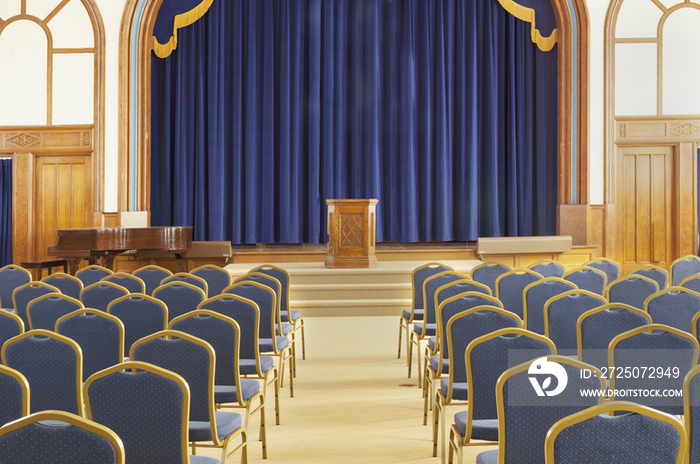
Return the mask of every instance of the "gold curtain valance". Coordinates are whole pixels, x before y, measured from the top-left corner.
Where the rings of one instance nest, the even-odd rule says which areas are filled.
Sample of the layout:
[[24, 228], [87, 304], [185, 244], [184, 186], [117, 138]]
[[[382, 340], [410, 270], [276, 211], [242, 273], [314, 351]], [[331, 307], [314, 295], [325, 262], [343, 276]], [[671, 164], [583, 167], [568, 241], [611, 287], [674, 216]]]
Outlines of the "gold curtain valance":
[[214, 0], [203, 0], [201, 3], [191, 10], [174, 17], [173, 33], [169, 41], [164, 44], [160, 44], [155, 36], [152, 37], [152, 49], [159, 58], [167, 58], [177, 46], [177, 37], [178, 29], [191, 25], [202, 17], [209, 9], [213, 3]]
[[536, 27], [535, 18], [535, 10], [530, 8], [525, 7], [517, 3], [513, 0], [498, 0], [501, 6], [510, 14], [519, 19], [530, 23], [531, 27], [531, 41], [536, 44], [541, 51], [546, 52], [551, 51], [557, 42], [557, 29], [554, 29], [549, 37], [543, 37], [540, 32]]

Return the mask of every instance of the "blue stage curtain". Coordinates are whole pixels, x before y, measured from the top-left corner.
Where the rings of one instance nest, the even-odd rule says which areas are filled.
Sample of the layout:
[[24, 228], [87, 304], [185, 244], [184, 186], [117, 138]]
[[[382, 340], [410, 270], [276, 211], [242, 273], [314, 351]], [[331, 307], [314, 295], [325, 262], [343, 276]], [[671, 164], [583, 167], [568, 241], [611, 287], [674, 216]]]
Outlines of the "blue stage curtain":
[[469, 241], [481, 236], [547, 235], [556, 233], [557, 153], [557, 48], [544, 54], [530, 40], [530, 24], [512, 17], [494, 0], [216, 0], [206, 16], [179, 32], [178, 48], [167, 59], [152, 58], [151, 213], [153, 225], [194, 225], [196, 240], [229, 240], [235, 243], [322, 243], [326, 241], [326, 198], [377, 198], [377, 241]]
[[12, 170], [13, 164], [11, 158], [2, 158], [0, 161], [0, 266], [4, 266], [12, 263], [12, 197], [13, 193], [12, 184]]

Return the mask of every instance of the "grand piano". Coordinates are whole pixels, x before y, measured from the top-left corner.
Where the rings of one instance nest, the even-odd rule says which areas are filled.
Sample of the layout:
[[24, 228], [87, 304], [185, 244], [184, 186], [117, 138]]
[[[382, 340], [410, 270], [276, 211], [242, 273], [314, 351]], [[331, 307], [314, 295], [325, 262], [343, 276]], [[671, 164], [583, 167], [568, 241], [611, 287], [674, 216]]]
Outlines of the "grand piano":
[[71, 276], [75, 274], [79, 262], [84, 259], [88, 259], [94, 265], [100, 257], [105, 257], [105, 267], [112, 269], [114, 256], [129, 250], [164, 250], [173, 254], [177, 261], [177, 267], [178, 273], [182, 271], [183, 256], [190, 250], [192, 243], [192, 227], [172, 226], [174, 227], [107, 227], [72, 229], [64, 229], [58, 230], [58, 241], [56, 245], [48, 248], [48, 255], [66, 259], [69, 264]]

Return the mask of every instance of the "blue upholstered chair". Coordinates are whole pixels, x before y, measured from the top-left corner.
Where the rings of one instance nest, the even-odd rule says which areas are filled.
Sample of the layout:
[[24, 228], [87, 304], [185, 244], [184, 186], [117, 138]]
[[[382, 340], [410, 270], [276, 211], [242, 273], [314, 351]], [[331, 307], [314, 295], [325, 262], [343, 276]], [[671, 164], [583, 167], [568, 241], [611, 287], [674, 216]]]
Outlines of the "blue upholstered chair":
[[[664, 464], [684, 464], [688, 446], [688, 437], [682, 423], [675, 417], [629, 401], [610, 401], [587, 409], [561, 419], [553, 425], [545, 440], [545, 464], [577, 464], [581, 463], [600, 464], [614, 463], [619, 464], [655, 463]], [[621, 415], [607, 415], [620, 412], [626, 413]]]
[[616, 280], [620, 277], [620, 264], [610, 258], [600, 257], [587, 262], [582, 265], [590, 267], [603, 271], [607, 277], [607, 282], [610, 283]]
[[162, 267], [155, 265], [146, 265], [133, 272], [133, 275], [140, 278], [144, 283], [146, 287], [145, 294], [152, 295], [154, 290], [159, 287], [162, 280], [173, 275], [171, 271]]
[[683, 416], [686, 431], [689, 437], [689, 458], [688, 463], [695, 464], [700, 462], [700, 375], [700, 366], [694, 366], [686, 375], [683, 384], [684, 418]]
[[33, 280], [31, 273], [27, 270], [17, 265], [10, 264], [0, 268], [0, 308], [8, 310], [14, 310], [13, 293], [15, 289], [23, 285], [27, 284]]
[[212, 297], [221, 294], [225, 288], [231, 285], [231, 274], [220, 266], [209, 264], [205, 264], [194, 269], [189, 273], [195, 276], [199, 277], [206, 281], [208, 287], [208, 291], [207, 295]]
[[206, 299], [205, 293], [201, 288], [185, 282], [170, 282], [160, 286], [153, 291], [152, 296], [165, 303], [168, 309], [169, 320], [171, 321], [177, 317], [197, 309], [200, 303]]
[[[511, 367], [532, 359], [544, 356], [556, 355], [556, 348], [550, 340], [538, 334], [519, 328], [506, 328], [489, 333], [472, 341], [465, 350], [465, 363], [467, 375], [468, 410], [456, 413], [450, 433], [450, 457], [455, 452], [461, 461], [464, 446], [478, 446], [489, 445], [498, 441], [498, 430], [496, 388], [499, 377]], [[443, 446], [443, 461], [445, 455]]]
[[696, 273], [682, 280], [679, 284], [679, 286], [693, 291], [699, 293], [700, 293], [700, 273]]
[[672, 262], [670, 268], [671, 282], [671, 286], [679, 286], [683, 280], [695, 274], [700, 273], [700, 257], [693, 255], [687, 255]]
[[[214, 349], [206, 341], [183, 332], [172, 330], [163, 330], [136, 341], [132, 346], [130, 352], [130, 360], [149, 363], [180, 375], [187, 382], [190, 392], [189, 441], [192, 447], [192, 452], [196, 455], [196, 447], [204, 447], [222, 449], [221, 463], [225, 463], [230, 455], [239, 450], [247, 455], [247, 433], [242, 421], [241, 415], [237, 413], [216, 411], [214, 395], [215, 359]], [[233, 439], [241, 436], [242, 443], [229, 454], [228, 449]], [[201, 442], [212, 442], [211, 446]], [[247, 456], [242, 461], [247, 461]]]
[[140, 278], [131, 274], [124, 272], [118, 272], [111, 275], [105, 277], [100, 281], [105, 282], [111, 282], [115, 284], [119, 285], [127, 289], [131, 293], [145, 293], [146, 289], [145, 284]]
[[[509, 369], [500, 376], [496, 387], [497, 409], [499, 437], [498, 449], [486, 451], [477, 455], [476, 464], [531, 464], [544, 462], [544, 448], [545, 438], [552, 425], [563, 418], [599, 403], [600, 398], [592, 396], [585, 397], [580, 394], [582, 389], [599, 391], [606, 388], [606, 383], [600, 372], [594, 367], [566, 357], [557, 355], [539, 358], [534, 361], [528, 361]], [[547, 395], [544, 391], [553, 393], [557, 391], [560, 384], [552, 381], [549, 385], [546, 379], [564, 376], [568, 379], [565, 389], [555, 396]], [[579, 374], [583, 369], [588, 369], [593, 373], [588, 379]], [[535, 389], [533, 383], [536, 383], [541, 391]]]
[[260, 312], [259, 336], [258, 340], [260, 353], [268, 354], [279, 358], [280, 382], [280, 387], [283, 387], [285, 361], [289, 364], [290, 388], [290, 397], [294, 396], [293, 380], [294, 376], [294, 361], [292, 357], [292, 348], [290, 338], [283, 336], [277, 335], [275, 329], [277, 321], [275, 317], [276, 313], [276, 295], [270, 287], [254, 281], [241, 280], [226, 288], [224, 293], [236, 295], [253, 301], [257, 306]]
[[644, 264], [632, 270], [627, 274], [635, 274], [644, 276], [649, 278], [653, 280], [657, 283], [659, 290], [667, 288], [670, 280], [668, 271], [658, 266], [651, 264]]
[[[522, 328], [522, 322], [516, 315], [511, 312], [492, 305], [474, 307], [456, 313], [450, 317], [445, 327], [445, 342], [437, 358], [431, 358], [431, 368], [436, 371], [440, 368], [441, 361], [448, 363], [448, 373], [446, 377], [441, 377], [433, 405], [433, 453], [435, 457], [438, 439], [438, 424], [441, 423], [442, 439], [442, 456], [445, 456], [445, 442], [446, 410], [448, 406], [456, 404], [466, 404], [468, 399], [467, 374], [466, 367], [463, 361], [463, 355], [470, 343], [480, 337], [497, 330], [508, 328]], [[457, 309], [464, 305], [464, 299], [458, 295], [445, 301], [442, 311], [444, 317], [451, 312], [449, 307], [453, 305]]]
[[113, 271], [104, 267], [97, 265], [90, 265], [76, 271], [75, 275], [83, 284], [84, 289], [89, 286], [102, 280], [103, 278], [113, 274]]
[[[408, 355], [408, 377], [411, 377], [413, 346], [416, 345], [416, 353], [418, 372], [418, 388], [423, 387], [421, 364], [421, 358], [420, 345], [421, 341], [426, 341], [431, 337], [435, 337], [437, 332], [436, 309], [436, 304], [435, 295], [440, 288], [452, 282], [468, 280], [470, 277], [451, 271], [444, 271], [426, 278], [423, 285], [423, 300], [425, 304], [423, 321], [415, 323], [409, 339], [410, 341]], [[426, 351], [430, 348], [426, 346]]]
[[256, 304], [250, 300], [232, 294], [222, 294], [206, 300], [200, 304], [198, 310], [206, 309], [226, 316], [234, 320], [240, 328], [240, 343], [239, 372], [242, 376], [253, 379], [259, 379], [263, 381], [263, 396], [267, 397], [266, 393], [268, 384], [273, 385], [276, 402], [275, 406], [277, 418], [279, 414], [279, 404], [278, 400], [280, 388], [278, 370], [271, 356], [261, 355], [259, 351], [259, 334], [260, 312]]
[[577, 325], [577, 338], [578, 360], [600, 368], [607, 366], [608, 358], [608, 348], [611, 341], [618, 335], [641, 326], [652, 324], [652, 317], [646, 312], [628, 305], [617, 303], [610, 303], [587, 311], [578, 318]]
[[607, 287], [608, 277], [606, 273], [599, 269], [588, 266], [580, 266], [565, 273], [562, 278], [567, 281], [575, 284], [579, 289], [586, 290], [599, 295], [603, 296]]
[[488, 261], [478, 265], [472, 269], [470, 274], [472, 279], [477, 282], [487, 285], [494, 296], [496, 293], [496, 280], [501, 275], [512, 270], [512, 267], [509, 266], [496, 261]]
[[208, 286], [206, 281], [200, 277], [195, 276], [189, 273], [184, 272], [180, 272], [167, 277], [162, 280], [160, 285], [162, 286], [168, 283], [173, 282], [187, 283], [198, 287], [204, 291], [205, 297], [208, 297]]
[[120, 438], [112, 430], [81, 417], [67, 412], [54, 410], [37, 412], [0, 428], [0, 462], [18, 464], [34, 464], [42, 462], [58, 464], [125, 464], [124, 446]]
[[39, 329], [54, 330], [56, 321], [63, 316], [84, 307], [82, 303], [78, 300], [69, 296], [58, 293], [48, 293], [30, 301], [26, 308], [29, 325], [29, 330]]
[[[638, 377], [625, 375], [611, 376], [610, 389], [619, 391], [631, 389], [636, 390], [682, 390], [684, 377], [697, 363], [700, 350], [697, 340], [689, 334], [669, 326], [653, 323], [633, 329], [616, 336], [610, 343], [608, 351], [608, 361], [607, 365], [619, 372], [624, 372], [627, 368], [632, 369], [646, 367], [653, 368], [657, 375], [652, 376], [641, 373]], [[683, 399], [679, 397], [649, 397], [641, 395], [633, 398], [635, 402], [675, 415], [683, 415]]]
[[0, 349], [4, 343], [4, 342], [24, 332], [25, 328], [24, 324], [20, 317], [13, 313], [4, 310], [0, 310]]
[[26, 331], [29, 327], [29, 323], [26, 311], [28, 304], [33, 300], [41, 296], [51, 293], [61, 293], [59, 289], [50, 285], [40, 282], [34, 281], [20, 286], [16, 288], [12, 296], [14, 307], [14, 311], [22, 320]]
[[599, 295], [585, 290], [570, 290], [554, 297], [547, 301], [544, 308], [545, 336], [554, 342], [560, 355], [577, 355], [577, 343], [576, 324], [580, 316], [590, 310], [604, 305], [608, 303], [606, 299]]
[[127, 356], [133, 343], [142, 338], [152, 334], [166, 329], [168, 324], [168, 309], [164, 303], [158, 299], [144, 294], [128, 294], [113, 301], [108, 306], [107, 313], [112, 315], [120, 319], [124, 327], [124, 356]]
[[[217, 408], [224, 407], [245, 409], [244, 426], [247, 431], [249, 422], [251, 416], [259, 412], [261, 416], [260, 440], [263, 441], [263, 453], [266, 453], [265, 412], [265, 400], [258, 380], [241, 378], [239, 365], [240, 349], [240, 328], [236, 321], [224, 315], [208, 310], [197, 310], [179, 317], [170, 322], [169, 329], [181, 331], [197, 337], [208, 342], [214, 349], [216, 353], [216, 370], [214, 391]], [[279, 426], [279, 413], [275, 421]], [[275, 400], [278, 407], [278, 396]]]
[[83, 381], [96, 372], [120, 363], [124, 362], [124, 326], [120, 319], [103, 311], [88, 308], [78, 310], [62, 317], [56, 321], [55, 332], [74, 340], [80, 346], [83, 356]]
[[523, 291], [523, 324], [526, 329], [542, 335], [544, 334], [544, 307], [547, 301], [551, 298], [567, 291], [577, 289], [576, 284], [556, 277], [548, 277], [541, 280], [538, 280], [526, 286]]
[[530, 270], [521, 268], [517, 268], [498, 277], [496, 281], [496, 291], [495, 295], [503, 304], [505, 309], [514, 313], [522, 320], [523, 316], [523, 291], [529, 285], [544, 278], [539, 274]]
[[187, 383], [181, 376], [148, 363], [134, 362], [125, 362], [94, 374], [86, 381], [84, 387], [87, 418], [114, 431], [122, 440], [127, 458], [129, 463], [170, 464], [221, 464], [219, 459], [188, 455], [190, 394]]
[[562, 264], [556, 261], [549, 259], [543, 259], [529, 266], [528, 265], [528, 269], [533, 271], [541, 275], [545, 278], [553, 277], [560, 278], [566, 271], [566, 267]]
[[87, 286], [81, 291], [80, 299], [86, 308], [92, 308], [106, 311], [110, 303], [115, 300], [129, 294], [128, 289], [111, 282], [97, 282]]
[[57, 288], [61, 291], [61, 293], [76, 299], [80, 299], [80, 293], [84, 287], [82, 281], [76, 277], [65, 273], [54, 273], [41, 279], [41, 281]]
[[[280, 282], [281, 292], [279, 296], [280, 318], [283, 323], [287, 322], [292, 324], [294, 333], [299, 332], [301, 337], [302, 351], [302, 360], [305, 360], [305, 335], [304, 320], [299, 310], [291, 310], [290, 303], [291, 277], [286, 270], [270, 264], [266, 264], [253, 269], [248, 272], [265, 274], [275, 278]], [[297, 338], [295, 334], [294, 338]]]
[[5, 365], [22, 373], [29, 382], [31, 394], [31, 412], [46, 410], [60, 410], [83, 415], [82, 398], [82, 356], [81, 349], [75, 341], [51, 331], [43, 330], [34, 330], [22, 334], [7, 341], [2, 348], [2, 360]]
[[0, 364], [0, 398], [3, 398], [0, 402], [0, 427], [21, 417], [29, 415], [30, 411], [29, 384], [26, 378], [19, 371]]
[[689, 333], [693, 333], [694, 321], [700, 312], [700, 294], [688, 289], [681, 287], [669, 287], [654, 294], [647, 298], [643, 309], [650, 315], [654, 323], [669, 325], [670, 326]]
[[611, 303], [623, 303], [640, 309], [644, 309], [644, 304], [647, 298], [659, 291], [658, 284], [650, 278], [635, 274], [629, 274], [614, 281], [607, 286], [605, 297]]

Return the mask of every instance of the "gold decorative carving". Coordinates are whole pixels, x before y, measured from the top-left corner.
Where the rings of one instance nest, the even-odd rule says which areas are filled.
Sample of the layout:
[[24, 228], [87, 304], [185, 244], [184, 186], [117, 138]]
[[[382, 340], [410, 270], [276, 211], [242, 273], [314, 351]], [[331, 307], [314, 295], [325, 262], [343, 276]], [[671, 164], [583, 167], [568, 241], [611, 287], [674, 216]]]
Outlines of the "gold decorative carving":
[[696, 133], [700, 128], [700, 127], [690, 123], [685, 123], [674, 127], [673, 126], [671, 130], [679, 135], [690, 136]]
[[34, 136], [24, 133], [22, 133], [6, 140], [6, 142], [23, 147], [24, 147], [38, 143], [40, 139]]
[[620, 124], [619, 127], [619, 137], [626, 137], [626, 127], [624, 124]]
[[90, 144], [90, 133], [85, 132], [83, 138], [83, 145], [85, 146], [89, 146]]
[[342, 216], [341, 235], [341, 247], [362, 247], [363, 245], [362, 239], [364, 234], [364, 218], [362, 214], [347, 214]]

